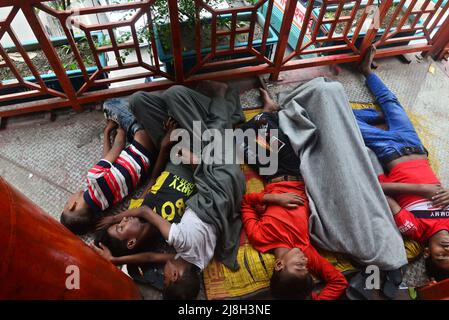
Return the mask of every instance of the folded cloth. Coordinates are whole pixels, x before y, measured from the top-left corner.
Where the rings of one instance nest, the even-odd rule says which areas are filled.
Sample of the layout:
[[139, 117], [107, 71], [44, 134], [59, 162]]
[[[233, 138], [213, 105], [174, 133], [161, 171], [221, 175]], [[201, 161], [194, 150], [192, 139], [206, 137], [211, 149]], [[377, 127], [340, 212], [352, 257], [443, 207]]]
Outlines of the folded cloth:
[[376, 265], [383, 270], [391, 270], [399, 268], [407, 263], [404, 245], [400, 234], [396, 227], [353, 114], [342, 84], [320, 77], [301, 85], [288, 94], [281, 102], [283, 109], [279, 113], [280, 127], [288, 136], [294, 149], [301, 158], [300, 171], [306, 184], [311, 210], [309, 225], [311, 237], [318, 247], [331, 251], [347, 254], [360, 263], [366, 265]]

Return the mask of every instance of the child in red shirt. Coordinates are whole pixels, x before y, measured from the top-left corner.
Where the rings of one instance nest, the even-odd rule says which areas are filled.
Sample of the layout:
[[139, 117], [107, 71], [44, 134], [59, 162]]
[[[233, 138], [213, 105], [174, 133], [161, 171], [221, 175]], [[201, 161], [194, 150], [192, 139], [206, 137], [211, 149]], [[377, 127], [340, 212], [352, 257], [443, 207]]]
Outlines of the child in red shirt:
[[379, 177], [384, 193], [394, 198], [387, 197], [398, 229], [405, 236], [426, 245], [425, 251], [427, 275], [439, 281], [449, 277], [449, 191], [442, 188], [440, 182], [432, 170], [427, 157], [427, 153], [406, 113], [394, 95], [371, 70], [371, 64], [376, 52], [375, 47], [371, 47], [362, 64], [361, 70], [366, 77], [368, 86], [375, 96], [384, 113], [388, 130], [383, 130], [374, 126], [381, 118], [379, 113], [373, 109], [354, 110], [365, 144], [374, 151], [387, 172]]
[[[339, 298], [348, 286], [346, 279], [334, 266], [321, 256], [310, 243], [308, 225], [309, 209], [303, 181], [283, 181], [268, 184], [263, 193], [252, 193], [244, 196], [241, 212], [243, 225], [251, 243], [256, 249], [262, 252], [272, 251], [276, 257], [275, 268], [271, 281], [271, 289], [274, 296], [286, 299], [305, 299], [311, 294], [313, 300], [333, 300]], [[324, 289], [318, 294], [311, 293], [314, 284], [311, 273], [317, 276], [326, 282]], [[266, 210], [262, 214], [257, 213], [255, 207], [263, 204], [267, 204]]]
[[[258, 139], [263, 137], [268, 142], [273, 140], [269, 133], [271, 129], [278, 129], [278, 134], [275, 139], [281, 147], [278, 152], [279, 166], [274, 174], [261, 176], [268, 182], [263, 193], [253, 193], [244, 195], [241, 209], [242, 221], [250, 242], [256, 249], [262, 252], [272, 251], [276, 257], [275, 268], [270, 284], [271, 292], [275, 298], [290, 299], [305, 299], [310, 297], [316, 300], [331, 300], [339, 298], [348, 286], [345, 277], [317, 252], [310, 243], [308, 227], [309, 208], [303, 180], [299, 173], [299, 167], [300, 161], [292, 149], [288, 138], [278, 127], [277, 106], [269, 97], [267, 91], [261, 90], [264, 103], [264, 111], [256, 116], [242, 127], [243, 130], [254, 130], [258, 132]], [[326, 282], [325, 288], [318, 294], [312, 294], [314, 283], [311, 272]], [[257, 150], [251, 150], [251, 146], [243, 144], [242, 147], [248, 160], [251, 155], [259, 157]], [[265, 210], [259, 214], [257, 208], [266, 204]], [[253, 166], [256, 170], [262, 166], [257, 160]]]
[[430, 167], [427, 159], [418, 159], [402, 162], [394, 166], [388, 174], [379, 176], [384, 192], [395, 198], [387, 197], [391, 209], [397, 226], [402, 235], [425, 245], [424, 253], [427, 275], [434, 280], [439, 281], [449, 278], [449, 215], [447, 195], [447, 190], [441, 188], [439, 181]]

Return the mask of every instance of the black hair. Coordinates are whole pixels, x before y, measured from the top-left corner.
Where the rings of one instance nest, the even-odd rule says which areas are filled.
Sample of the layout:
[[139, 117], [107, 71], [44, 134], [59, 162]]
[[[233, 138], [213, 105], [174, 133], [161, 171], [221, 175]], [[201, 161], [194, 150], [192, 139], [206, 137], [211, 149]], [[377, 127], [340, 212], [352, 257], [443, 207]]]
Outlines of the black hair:
[[165, 300], [193, 300], [197, 297], [200, 287], [200, 276], [197, 267], [192, 265], [191, 267], [185, 270], [182, 276], [176, 282], [172, 283], [164, 288], [163, 292], [163, 296]]
[[67, 228], [72, 232], [78, 235], [82, 235], [88, 233], [93, 226], [94, 219], [92, 214], [88, 208], [78, 209], [80, 210], [68, 211], [63, 211], [60, 218], [60, 222]]
[[310, 297], [314, 286], [314, 281], [310, 273], [308, 273], [302, 277], [298, 277], [290, 273], [286, 270], [282, 270], [278, 271], [275, 270], [271, 278], [270, 283], [270, 290], [273, 297], [277, 299], [292, 300], [304, 300]]
[[448, 278], [449, 278], [449, 270], [447, 270], [443, 269], [436, 265], [430, 256], [426, 258], [425, 259], [425, 265], [426, 273], [429, 278], [434, 278], [437, 282], [442, 281]]
[[136, 253], [136, 248], [130, 249], [127, 246], [127, 240], [121, 240], [115, 237], [111, 237], [107, 231], [108, 227], [100, 230], [96, 232], [95, 237], [94, 243], [98, 248], [100, 242], [109, 249], [114, 257], [124, 256]]

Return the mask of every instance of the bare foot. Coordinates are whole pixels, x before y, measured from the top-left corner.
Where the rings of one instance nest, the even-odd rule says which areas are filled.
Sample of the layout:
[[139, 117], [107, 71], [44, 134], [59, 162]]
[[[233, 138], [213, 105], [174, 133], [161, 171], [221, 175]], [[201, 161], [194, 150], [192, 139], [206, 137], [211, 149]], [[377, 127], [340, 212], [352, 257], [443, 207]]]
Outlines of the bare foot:
[[360, 72], [367, 76], [372, 72], [372, 66], [373, 60], [377, 50], [375, 46], [373, 45], [371, 45], [368, 49], [362, 61], [359, 66], [359, 68]]
[[275, 112], [279, 110], [279, 105], [273, 100], [271, 98], [266, 90], [262, 88], [259, 88], [260, 93], [262, 97], [263, 103], [263, 111], [268, 112]]
[[226, 93], [228, 89], [228, 85], [226, 83], [209, 80], [203, 80], [205, 81], [200, 81], [196, 87], [196, 90], [205, 95], [211, 97], [225, 97]]

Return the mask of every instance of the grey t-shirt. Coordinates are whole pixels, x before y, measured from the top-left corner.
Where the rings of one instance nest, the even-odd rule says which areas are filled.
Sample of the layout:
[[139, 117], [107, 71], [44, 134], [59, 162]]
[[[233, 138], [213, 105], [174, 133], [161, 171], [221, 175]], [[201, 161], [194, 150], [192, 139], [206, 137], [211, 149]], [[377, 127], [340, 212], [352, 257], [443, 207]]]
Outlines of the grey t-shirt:
[[169, 245], [173, 246], [177, 253], [176, 258], [181, 258], [188, 262], [193, 264], [201, 270], [205, 268], [213, 257], [217, 239], [217, 232], [215, 226], [206, 223], [201, 220], [192, 209], [188, 208], [187, 207], [180, 222], [176, 224], [172, 224], [169, 232], [168, 243]]

